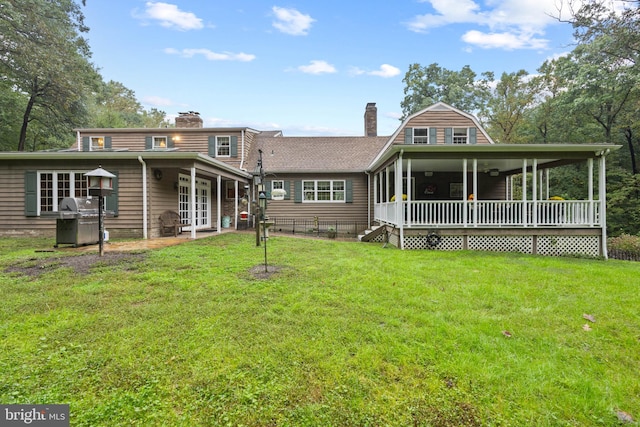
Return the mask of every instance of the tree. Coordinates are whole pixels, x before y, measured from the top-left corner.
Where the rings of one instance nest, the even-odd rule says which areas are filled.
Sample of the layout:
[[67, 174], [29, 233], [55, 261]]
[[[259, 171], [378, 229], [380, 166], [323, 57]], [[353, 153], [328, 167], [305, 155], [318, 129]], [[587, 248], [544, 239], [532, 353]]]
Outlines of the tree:
[[533, 102], [534, 96], [533, 88], [528, 81], [528, 73], [524, 70], [520, 70], [512, 73], [503, 73], [500, 80], [496, 83], [496, 88], [491, 96], [483, 108], [483, 115], [487, 123], [488, 130], [492, 133], [492, 138], [497, 142], [508, 143], [514, 143], [525, 142], [524, 137], [520, 131], [524, 124], [524, 117], [526, 112]]
[[489, 96], [489, 82], [493, 80], [493, 73], [483, 73], [483, 79], [476, 80], [477, 75], [468, 65], [463, 67], [460, 71], [453, 71], [440, 67], [436, 62], [424, 68], [418, 64], [411, 65], [403, 80], [405, 84], [404, 92], [405, 96], [401, 104], [403, 113], [402, 121], [410, 115], [435, 103], [441, 101], [461, 110], [469, 112], [478, 112], [484, 105]]
[[99, 128], [124, 128], [147, 127], [151, 128], [166, 125], [165, 120], [165, 112], [155, 109], [146, 111], [138, 101], [133, 90], [126, 88], [122, 83], [114, 81], [110, 81], [106, 83], [102, 83], [92, 100], [90, 111], [89, 126]]
[[18, 140], [18, 151], [25, 151], [29, 125], [36, 120], [43, 126], [52, 125], [65, 128], [69, 131], [73, 126], [82, 122], [85, 118], [84, 101], [87, 91], [97, 80], [98, 76], [89, 61], [90, 53], [87, 43], [79, 34], [89, 30], [83, 23], [83, 15], [78, 5], [72, 0], [4, 0], [0, 17], [0, 71], [15, 90], [24, 96], [22, 119]]

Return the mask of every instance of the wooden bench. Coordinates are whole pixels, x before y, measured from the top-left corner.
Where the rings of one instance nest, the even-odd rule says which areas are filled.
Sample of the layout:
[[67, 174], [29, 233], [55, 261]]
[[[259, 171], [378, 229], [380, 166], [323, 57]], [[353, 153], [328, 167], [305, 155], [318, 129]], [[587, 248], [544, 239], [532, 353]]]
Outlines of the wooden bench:
[[159, 218], [161, 230], [161, 236], [164, 236], [166, 232], [172, 232], [175, 237], [177, 237], [179, 233], [182, 233], [182, 227], [191, 227], [191, 224], [182, 223], [179, 215], [176, 211], [167, 210], [161, 214]]

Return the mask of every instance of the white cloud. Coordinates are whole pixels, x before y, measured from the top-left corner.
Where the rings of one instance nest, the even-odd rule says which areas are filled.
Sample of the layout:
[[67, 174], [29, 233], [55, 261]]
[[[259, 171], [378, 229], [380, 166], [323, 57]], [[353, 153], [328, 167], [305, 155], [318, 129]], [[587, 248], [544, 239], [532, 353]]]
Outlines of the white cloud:
[[165, 107], [172, 106], [173, 102], [169, 99], [158, 96], [145, 96], [142, 100], [143, 104], [148, 105], [150, 105], [156, 107]]
[[400, 74], [401, 70], [396, 67], [388, 64], [382, 64], [378, 70], [371, 71], [367, 71], [356, 67], [350, 67], [349, 74], [353, 76], [364, 75], [379, 76], [377, 77], [389, 78], [394, 77]]
[[486, 49], [498, 48], [506, 50], [523, 49], [545, 49], [549, 40], [533, 37], [529, 34], [516, 34], [507, 32], [499, 33], [483, 33], [479, 31], [471, 30], [466, 33], [462, 36], [462, 40], [467, 43]]
[[213, 61], [230, 61], [249, 62], [254, 60], [256, 56], [252, 54], [225, 52], [219, 53], [203, 48], [190, 48], [179, 50], [172, 48], [167, 48], [163, 50], [167, 54], [172, 54], [181, 56], [185, 58], [191, 58], [197, 55], [202, 55], [205, 59]]
[[308, 74], [314, 74], [318, 75], [321, 74], [325, 74], [336, 73], [337, 71], [335, 67], [325, 61], [319, 60], [312, 60], [310, 64], [302, 66], [297, 67], [298, 70]]
[[416, 16], [406, 24], [409, 30], [420, 33], [425, 33], [432, 29], [453, 24], [470, 24], [488, 28], [488, 32], [477, 29], [469, 31], [462, 36], [462, 40], [469, 44], [483, 48], [520, 49], [545, 49], [548, 45], [548, 40], [541, 37], [544, 33], [547, 26], [559, 23], [553, 16], [559, 15], [558, 0], [487, 0], [482, 2], [478, 0], [461, 0], [454, 2], [447, 0], [426, 0], [422, 2], [432, 5], [433, 13]]
[[167, 28], [177, 29], [183, 31], [198, 29], [202, 29], [204, 27], [202, 19], [198, 18], [194, 13], [182, 11], [176, 5], [162, 2], [147, 2], [145, 12], [141, 18], [159, 21], [160, 25]]
[[274, 27], [284, 33], [292, 35], [307, 35], [310, 29], [311, 25], [315, 20], [308, 15], [305, 15], [294, 9], [282, 8], [275, 6], [272, 9], [277, 21], [272, 22]]

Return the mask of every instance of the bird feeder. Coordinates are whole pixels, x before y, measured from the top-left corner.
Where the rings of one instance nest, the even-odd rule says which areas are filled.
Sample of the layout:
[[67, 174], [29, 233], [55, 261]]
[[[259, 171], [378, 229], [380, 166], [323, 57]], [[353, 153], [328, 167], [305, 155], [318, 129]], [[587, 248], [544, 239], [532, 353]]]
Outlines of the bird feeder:
[[88, 179], [88, 193], [92, 196], [108, 196], [112, 194], [113, 190], [113, 180], [116, 176], [100, 167], [84, 174]]

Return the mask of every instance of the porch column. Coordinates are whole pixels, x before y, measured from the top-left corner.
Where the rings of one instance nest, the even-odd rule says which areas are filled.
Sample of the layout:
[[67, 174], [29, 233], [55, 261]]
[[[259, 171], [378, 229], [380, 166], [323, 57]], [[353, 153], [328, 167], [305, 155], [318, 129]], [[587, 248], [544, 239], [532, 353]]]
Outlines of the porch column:
[[602, 255], [604, 259], [608, 259], [607, 241], [606, 216], [606, 172], [605, 159], [606, 153], [604, 153], [600, 156], [599, 163], [599, 192], [600, 214], [600, 219], [599, 219], [602, 230], [601, 244], [602, 250]]
[[235, 193], [234, 198], [235, 196], [234, 209], [234, 227], [237, 231], [238, 216], [239, 218], [238, 206], [239, 186], [239, 182], [236, 180], [234, 181], [235, 185]]
[[522, 224], [525, 228], [527, 225], [527, 205], [526, 207], [527, 195], [526, 193], [527, 189], [527, 158], [523, 159], [522, 174], [522, 203], [521, 210], [522, 220]]
[[216, 190], [217, 207], [216, 222], [216, 229], [218, 234], [222, 233], [221, 232], [221, 226], [222, 204], [222, 178], [219, 174], [217, 177]]
[[545, 180], [546, 188], [545, 186], [546, 191], [546, 195], [545, 199], [549, 199], [551, 197], [550, 194], [550, 185], [549, 181], [550, 175], [550, 170], [551, 169], [547, 168], [545, 170]]
[[[477, 158], [473, 158], [473, 191], [474, 197], [472, 202], [473, 206], [473, 221], [474, 227], [478, 227], [478, 216], [477, 201], [478, 197], [477, 188], [477, 164], [478, 166]], [[463, 197], [467, 198], [467, 194], [464, 194]]]
[[405, 212], [407, 212], [407, 223], [408, 227], [411, 227], [412, 219], [412, 188], [411, 184], [412, 168], [412, 162], [411, 158], [408, 158], [407, 171], [406, 173], [407, 177], [407, 198], [406, 209], [401, 209]]
[[532, 214], [532, 223], [534, 227], [538, 227], [538, 218], [537, 214], [538, 202], [538, 197], [537, 193], [538, 183], [537, 158], [534, 158], [532, 165], [532, 199], [533, 203]]
[[589, 158], [587, 162], [588, 170], [588, 218], [589, 226], [594, 227], [594, 220], [595, 216], [594, 214], [593, 183], [594, 185], [593, 178], [594, 166], [593, 159]]
[[193, 166], [190, 171], [191, 172], [190, 177], [191, 177], [190, 188], [191, 197], [190, 200], [191, 201], [190, 206], [190, 215], [192, 227], [191, 225], [190, 229], [190, 237], [195, 240], [196, 236], [196, 177], [196, 170]]
[[467, 199], [466, 194], [468, 194], [468, 186], [467, 173], [468, 161], [465, 157], [462, 164], [463, 174], [463, 182], [462, 180], [463, 186], [463, 195], [466, 195], [463, 198], [463, 226], [467, 228], [468, 220], [468, 203]]
[[395, 203], [396, 221], [399, 225], [400, 249], [404, 249], [404, 216], [402, 210], [403, 206], [402, 201], [402, 187], [403, 165], [402, 166], [403, 158], [403, 149], [396, 161], [395, 180]]

